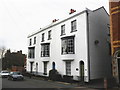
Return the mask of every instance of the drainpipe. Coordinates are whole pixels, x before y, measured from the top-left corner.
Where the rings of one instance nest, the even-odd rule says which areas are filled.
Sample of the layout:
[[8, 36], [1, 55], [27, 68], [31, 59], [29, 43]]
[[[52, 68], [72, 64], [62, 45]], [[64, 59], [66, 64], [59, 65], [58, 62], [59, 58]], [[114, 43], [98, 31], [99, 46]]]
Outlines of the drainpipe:
[[87, 27], [86, 25], [87, 29], [87, 42], [88, 54], [88, 83], [90, 80], [90, 49], [89, 44], [90, 46], [89, 39], [89, 12], [87, 8], [86, 11], [86, 18], [87, 22], [86, 23]]

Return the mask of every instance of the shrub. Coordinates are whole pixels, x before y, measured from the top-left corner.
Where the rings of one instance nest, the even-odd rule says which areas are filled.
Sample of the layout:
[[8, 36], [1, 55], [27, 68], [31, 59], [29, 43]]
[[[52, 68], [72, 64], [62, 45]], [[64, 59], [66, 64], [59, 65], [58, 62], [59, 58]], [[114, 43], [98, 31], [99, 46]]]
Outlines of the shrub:
[[49, 79], [55, 81], [61, 81], [62, 80], [62, 76], [60, 75], [56, 69], [53, 69], [49, 71]]
[[66, 83], [67, 82], [72, 83], [73, 81], [73, 76], [69, 76], [65, 75], [64, 74], [63, 79]]

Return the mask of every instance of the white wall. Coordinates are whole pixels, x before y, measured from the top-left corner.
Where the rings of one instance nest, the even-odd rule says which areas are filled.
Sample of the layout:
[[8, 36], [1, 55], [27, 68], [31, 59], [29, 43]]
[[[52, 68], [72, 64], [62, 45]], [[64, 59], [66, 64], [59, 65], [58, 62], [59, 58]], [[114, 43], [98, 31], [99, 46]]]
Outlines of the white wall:
[[[108, 29], [109, 20], [109, 16], [108, 15], [103, 8], [100, 9], [96, 11], [92, 12], [89, 13], [89, 43], [90, 59], [90, 79], [102, 78], [107, 77], [111, 75], [111, 60], [109, 52], [108, 36], [109, 27]], [[95, 40], [98, 40], [99, 41], [98, 45], [95, 45]]]
[[[63, 22], [53, 27], [47, 29], [27, 39], [33, 38], [32, 39], [32, 43], [33, 41], [34, 36], [38, 37], [36, 38], [37, 44], [35, 46], [35, 51], [36, 55], [35, 56], [35, 60], [33, 60], [36, 64], [36, 62], [38, 62], [39, 70], [38, 68], [39, 72], [43, 72], [43, 61], [48, 61], [48, 72], [47, 72], [48, 74], [50, 69], [51, 71], [52, 67], [52, 62], [55, 62], [56, 66], [56, 68], [60, 74], [65, 75], [66, 75], [65, 62], [64, 60], [74, 60], [71, 63], [71, 74], [74, 76], [80, 76], [80, 69], [79, 63], [81, 60], [84, 61], [85, 65], [85, 76], [88, 77], [88, 71], [87, 73], [88, 69], [87, 56], [87, 42], [86, 38], [87, 40], [86, 32], [87, 34], [86, 29], [86, 12], [82, 13], [81, 15], [71, 18], [70, 19]], [[71, 54], [61, 55], [61, 38], [64, 37], [68, 36], [72, 36], [75, 35], [75, 54]], [[50, 43], [50, 57], [46, 58], [47, 57], [40, 57], [41, 45], [41, 43]], [[77, 31], [71, 33], [71, 21], [74, 21], [72, 20], [77, 20]], [[65, 31], [66, 35], [61, 36], [61, 25], [64, 25], [65, 23]], [[51, 40], [47, 40], [48, 38], [48, 31], [51, 30], [52, 39]], [[45, 33], [45, 41], [43, 42], [41, 42], [41, 39], [42, 33]], [[27, 65], [29, 65], [29, 61], [32, 61], [32, 60], [28, 59], [28, 61]], [[77, 72], [76, 69], [77, 68], [79, 69]], [[35, 64], [34, 65], [33, 69], [34, 67], [35, 69]], [[28, 66], [28, 68], [31, 68], [29, 66]], [[28, 69], [26, 69], [28, 70], [30, 69]]]
[[[71, 75], [74, 76], [74, 79], [79, 79], [76, 77], [80, 76], [80, 61], [83, 61], [84, 63], [84, 71], [85, 81], [88, 82], [89, 80], [89, 70], [90, 70], [90, 75], [90, 79], [93, 79], [100, 78], [109, 74], [110, 74], [110, 70], [109, 69], [111, 64], [109, 60], [111, 60], [110, 57], [108, 50], [109, 51], [108, 47], [107, 40], [108, 37], [106, 36], [108, 31], [107, 25], [109, 22], [109, 18], [106, 14], [103, 8], [99, 10], [94, 12], [90, 12], [89, 17], [89, 36], [88, 38], [87, 26], [87, 17], [86, 12], [84, 12], [78, 15], [78, 13], [76, 16], [72, 15], [75, 17], [70, 16], [71, 18], [65, 20], [61, 22], [62, 21], [55, 22], [59, 24], [54, 25], [56, 24], [53, 23], [53, 27], [51, 27], [44, 29], [40, 29], [44, 31], [40, 31], [34, 35], [28, 38], [28, 39], [32, 38], [32, 43], [35, 35], [37, 38], [36, 37], [37, 44], [31, 46], [35, 46], [35, 59], [27, 59], [27, 71], [30, 71], [30, 61], [34, 61], [33, 69], [35, 72], [36, 64], [37, 61], [38, 65], [38, 71], [41, 73], [45, 72], [44, 71], [43, 65], [43, 61], [48, 61], [47, 68], [47, 74], [52, 68], [52, 62], [55, 62], [56, 66], [56, 68], [60, 74], [65, 75], [66, 75], [66, 71], [65, 60], [72, 60], [71, 65]], [[74, 35], [75, 37], [75, 54], [71, 54], [61, 55], [61, 38], [63, 37], [72, 36]], [[41, 57], [41, 43], [50, 43], [50, 57]], [[71, 21], [75, 20], [76, 18], [77, 24], [77, 31], [71, 33]], [[65, 31], [66, 35], [61, 36], [61, 25], [64, 25], [65, 23]], [[48, 31], [51, 30], [52, 39], [50, 40], [48, 40]], [[45, 41], [43, 42], [41, 42], [42, 34], [43, 33], [45, 33]], [[97, 45], [93, 44], [95, 40], [99, 40], [99, 44]], [[90, 59], [90, 64], [88, 63], [89, 57]], [[88, 40], [89, 38], [89, 49], [88, 46]], [[89, 69], [89, 64], [90, 65], [90, 69]], [[78, 71], [75, 69], [78, 68]], [[89, 52], [89, 56], [88, 58], [88, 54]]]

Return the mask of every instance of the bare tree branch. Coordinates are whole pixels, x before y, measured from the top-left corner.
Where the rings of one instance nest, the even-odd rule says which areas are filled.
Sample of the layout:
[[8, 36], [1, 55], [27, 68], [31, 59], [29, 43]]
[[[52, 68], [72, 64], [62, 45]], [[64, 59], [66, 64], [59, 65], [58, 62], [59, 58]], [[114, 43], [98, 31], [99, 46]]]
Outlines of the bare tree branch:
[[4, 55], [6, 49], [5, 46], [1, 46], [3, 47], [0, 47], [0, 59], [2, 59]]

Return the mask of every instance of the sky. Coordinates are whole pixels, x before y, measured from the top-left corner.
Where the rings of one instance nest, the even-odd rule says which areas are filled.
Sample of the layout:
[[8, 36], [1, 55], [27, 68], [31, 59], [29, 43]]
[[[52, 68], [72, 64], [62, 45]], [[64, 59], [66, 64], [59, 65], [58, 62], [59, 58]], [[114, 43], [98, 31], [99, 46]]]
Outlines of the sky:
[[108, 13], [109, 13], [109, 0], [0, 0], [0, 38], [0, 47], [4, 46], [6, 49], [10, 49], [12, 52], [16, 52], [17, 51], [22, 50], [24, 54], [27, 54], [27, 36], [32, 33], [50, 24], [51, 24], [52, 20], [55, 19], [59, 19], [59, 20], [70, 15], [69, 14], [70, 9], [74, 9], [77, 11], [75, 12], [80, 12], [88, 8], [92, 10], [94, 10], [100, 7], [104, 6]]

